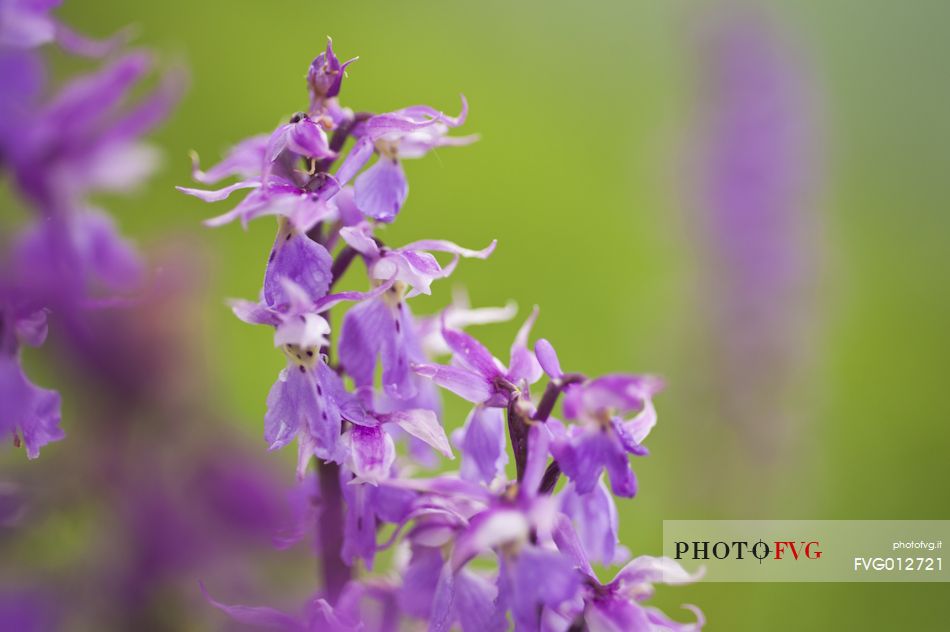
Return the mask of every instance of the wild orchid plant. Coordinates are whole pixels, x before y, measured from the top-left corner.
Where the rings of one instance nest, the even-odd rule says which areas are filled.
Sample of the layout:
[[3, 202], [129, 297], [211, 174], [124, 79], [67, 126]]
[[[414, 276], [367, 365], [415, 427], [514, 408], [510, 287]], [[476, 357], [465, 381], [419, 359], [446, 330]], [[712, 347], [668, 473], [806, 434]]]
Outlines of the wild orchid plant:
[[[308, 71], [309, 105], [271, 133], [241, 141], [221, 163], [204, 172], [194, 161], [194, 179], [208, 185], [236, 175], [240, 181], [217, 190], [180, 189], [207, 202], [221, 201], [240, 189], [250, 191], [233, 209], [206, 222], [213, 226], [274, 214], [278, 225], [258, 302], [233, 301], [232, 310], [242, 321], [274, 327], [274, 344], [288, 361], [268, 394], [264, 436], [272, 450], [298, 441], [297, 475], [304, 479], [313, 456], [317, 466], [316, 519], [324, 584], [300, 616], [262, 607], [215, 605], [242, 622], [296, 630], [395, 630], [400, 629], [461, 630], [697, 630], [704, 622], [698, 609], [695, 623], [678, 623], [642, 603], [657, 583], [678, 584], [696, 580], [670, 559], [642, 556], [627, 563], [610, 582], [602, 583], [590, 565], [623, 563], [629, 554], [618, 542], [618, 513], [612, 495], [633, 498], [638, 486], [627, 455], [646, 455], [643, 443], [656, 421], [653, 398], [662, 386], [655, 377], [617, 374], [594, 378], [562, 370], [554, 347], [544, 339], [528, 344], [538, 310], [533, 311], [516, 334], [507, 366], [462, 328], [511, 315], [505, 310], [474, 310], [455, 304], [431, 318], [414, 317], [408, 303], [452, 272], [461, 258], [487, 259], [496, 243], [476, 251], [443, 240], [423, 240], [397, 247], [381, 241], [379, 230], [396, 219], [406, 201], [409, 187], [400, 161], [423, 156], [437, 147], [469, 144], [474, 138], [447, 135], [466, 120], [467, 103], [456, 118], [422, 105], [380, 114], [352, 111], [337, 100], [349, 61], [340, 63], [329, 43]], [[460, 470], [426, 478], [415, 476], [411, 460], [454, 455], [442, 424], [439, 386], [472, 403], [473, 409], [454, 439], [462, 457]], [[369, 288], [333, 292], [354, 259], [364, 262]], [[370, 576], [378, 551], [396, 545], [393, 573]], [[327, 311], [348, 303], [337, 344], [332, 341]], [[515, 479], [507, 478], [508, 455], [513, 454]], [[447, 364], [432, 360], [444, 352], [452, 357]], [[433, 252], [448, 255], [448, 263], [439, 263]], [[399, 443], [405, 444], [404, 457], [396, 457]], [[562, 416], [552, 416], [560, 398]], [[557, 491], [562, 473], [568, 481]]]

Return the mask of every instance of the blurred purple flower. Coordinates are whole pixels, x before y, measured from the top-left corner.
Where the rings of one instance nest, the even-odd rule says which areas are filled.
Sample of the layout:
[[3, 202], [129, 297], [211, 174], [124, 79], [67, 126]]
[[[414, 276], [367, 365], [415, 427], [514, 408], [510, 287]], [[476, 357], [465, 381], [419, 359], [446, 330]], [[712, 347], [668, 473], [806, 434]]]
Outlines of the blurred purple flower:
[[719, 20], [706, 33], [700, 50], [705, 92], [698, 151], [694, 150], [698, 187], [695, 203], [705, 229], [706, 249], [712, 265], [705, 265], [702, 284], [710, 304], [714, 361], [723, 382], [715, 389], [721, 396], [722, 416], [740, 425], [745, 435], [763, 447], [776, 446], [783, 400], [800, 366], [801, 340], [810, 303], [807, 292], [814, 279], [814, 260], [818, 253], [809, 235], [815, 218], [814, 115], [805, 69], [773, 25], [756, 14], [735, 13]]
[[0, 433], [6, 442], [10, 440], [18, 447], [22, 441], [29, 459], [37, 459], [41, 447], [63, 438], [65, 434], [60, 427], [60, 395], [56, 392], [38, 387], [31, 383], [23, 371], [20, 361], [20, 345], [39, 346], [45, 341], [47, 331], [46, 310], [15, 303], [0, 294], [0, 401], [4, 402], [0, 415]]

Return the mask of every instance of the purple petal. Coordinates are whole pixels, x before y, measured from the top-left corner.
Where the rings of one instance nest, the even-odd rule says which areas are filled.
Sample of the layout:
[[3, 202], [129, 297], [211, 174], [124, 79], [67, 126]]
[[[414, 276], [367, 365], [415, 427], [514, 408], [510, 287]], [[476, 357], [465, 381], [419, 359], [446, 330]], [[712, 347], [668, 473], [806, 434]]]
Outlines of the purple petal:
[[242, 321], [249, 324], [255, 324], [270, 325], [276, 327], [283, 322], [283, 318], [281, 314], [259, 303], [240, 299], [233, 299], [228, 302], [234, 314]]
[[271, 629], [299, 632], [306, 632], [306, 628], [299, 619], [281, 611], [268, 607], [259, 606], [227, 605], [214, 600], [208, 593], [202, 581], [198, 583], [205, 599], [215, 607], [224, 612], [233, 619], [241, 623], [258, 626], [266, 626]]
[[[655, 407], [651, 399], [645, 399], [642, 410], [632, 420], [620, 424], [623, 429], [623, 438], [630, 438], [628, 440], [638, 447], [648, 435], [657, 422], [657, 415]], [[628, 447], [628, 451], [634, 452], [635, 450]]]
[[288, 280], [301, 287], [312, 302], [326, 295], [332, 280], [332, 258], [325, 248], [294, 229], [288, 222], [284, 222], [282, 228], [278, 231], [265, 272], [263, 291], [264, 302], [269, 306], [277, 308], [289, 305], [290, 299], [284, 288], [283, 281]]
[[458, 255], [467, 258], [474, 258], [485, 259], [492, 254], [497, 244], [497, 240], [493, 240], [489, 245], [480, 250], [473, 250], [462, 247], [452, 242], [444, 240], [419, 240], [403, 246], [400, 250], [405, 251], [413, 250], [420, 251], [428, 251], [445, 252]]
[[[228, 198], [234, 191], [251, 188], [256, 188], [260, 186], [260, 183], [252, 180], [241, 181], [216, 190], [204, 190], [178, 186], [174, 187], [179, 191], [198, 198], [206, 202], [217, 202]], [[212, 219], [205, 222], [208, 225], [216, 226], [225, 222]]]
[[557, 354], [550, 342], [542, 338], [537, 341], [535, 345], [535, 355], [545, 373], [552, 379], [560, 379], [563, 375]]
[[346, 243], [358, 252], [372, 259], [377, 259], [380, 255], [379, 248], [372, 236], [372, 228], [364, 223], [363, 225], [343, 227], [340, 231], [340, 235]]
[[610, 453], [606, 464], [606, 468], [609, 475], [611, 488], [614, 494], [622, 497], [631, 498], [635, 496], [637, 492], [638, 486], [637, 480], [625, 451], [621, 449]]
[[586, 552], [568, 516], [561, 514], [556, 517], [555, 527], [552, 532], [552, 537], [559, 551], [566, 556], [574, 565], [578, 569], [592, 578], [596, 577], [591, 566]]
[[237, 176], [247, 180], [261, 174], [268, 137], [264, 135], [257, 135], [244, 140], [230, 150], [227, 156], [221, 162], [205, 171], [200, 170], [197, 152], [192, 154], [192, 176], [195, 181], [205, 184], [211, 184], [232, 176]]
[[580, 587], [580, 577], [569, 560], [559, 553], [531, 546], [522, 549], [513, 565], [512, 574], [512, 609], [517, 629], [532, 630], [539, 629], [541, 606], [556, 607], [574, 597]]
[[668, 618], [665, 614], [654, 608], [646, 608], [647, 617], [652, 625], [651, 630], [670, 630], [674, 632], [697, 632], [702, 629], [705, 624], [705, 618], [701, 610], [695, 606], [687, 604], [682, 607], [692, 612], [696, 616], [696, 621], [689, 623], [681, 623]]
[[348, 183], [370, 159], [374, 152], [374, 146], [371, 140], [367, 138], [361, 138], [353, 147], [338, 169], [335, 175], [335, 182], [338, 187], [342, 187]]
[[328, 140], [325, 132], [322, 128], [309, 118], [304, 118], [288, 127], [286, 143], [288, 149], [302, 156], [319, 159], [336, 157], [336, 153], [330, 150]]
[[440, 386], [449, 390], [472, 403], [483, 403], [488, 401], [493, 394], [492, 386], [480, 375], [468, 370], [450, 366], [430, 364], [418, 364], [412, 367], [416, 373], [433, 381]]
[[368, 301], [378, 297], [390, 290], [393, 284], [393, 280], [391, 279], [366, 292], [350, 291], [329, 294], [316, 301], [312, 306], [314, 312], [323, 312], [342, 302], [359, 302]]
[[464, 95], [460, 95], [462, 103], [462, 108], [459, 115], [455, 117], [447, 116], [443, 113], [428, 106], [421, 105], [415, 106], [410, 106], [399, 110], [399, 113], [413, 118], [430, 117], [437, 118], [452, 128], [460, 126], [465, 122], [468, 112], [468, 102]]
[[594, 562], [606, 565], [614, 564], [617, 552], [618, 536], [618, 516], [616, 506], [611, 495], [601, 479], [592, 491], [586, 494], [578, 494], [573, 484], [568, 485], [560, 496], [562, 510], [573, 522], [588, 558]]
[[455, 583], [456, 575], [449, 566], [445, 565], [441, 570], [433, 599], [429, 624], [429, 632], [449, 632], [454, 620]]
[[469, 415], [463, 428], [459, 431], [456, 442], [462, 452], [461, 476], [467, 480], [478, 481], [489, 484], [503, 471], [508, 461], [505, 421], [503, 409], [476, 406]]
[[[376, 517], [373, 508], [373, 501], [377, 488], [366, 484], [352, 484], [348, 482], [341, 482], [346, 506], [344, 537], [344, 545], [340, 553], [344, 561], [351, 565], [358, 559], [364, 560], [368, 569], [372, 569], [373, 561], [377, 550], [376, 541]], [[348, 476], [345, 470], [340, 475]]]
[[574, 482], [578, 493], [583, 494], [590, 493], [596, 485], [602, 470], [606, 467], [610, 473], [612, 489], [616, 495], [631, 497], [636, 494], [636, 480], [629, 465], [625, 451], [613, 433], [599, 430], [573, 427], [567, 437], [559, 437], [552, 447], [552, 451], [562, 470], [569, 479]]
[[359, 425], [352, 425], [348, 434], [350, 453], [350, 466], [355, 476], [359, 479], [371, 482], [375, 482], [388, 476], [395, 459], [395, 447], [392, 439], [380, 426], [370, 427]]
[[341, 417], [338, 405], [328, 394], [338, 386], [333, 381], [340, 379], [322, 362], [318, 362], [311, 370], [299, 365], [292, 365], [283, 370], [269, 393], [267, 401], [268, 409], [265, 418], [265, 438], [272, 449], [282, 448], [296, 436], [311, 441], [314, 453], [322, 459], [340, 462], [340, 437]]
[[433, 601], [442, 571], [445, 564], [440, 549], [431, 547], [417, 546], [412, 549], [412, 557], [405, 571], [402, 575], [402, 586], [399, 597], [400, 607], [409, 615], [420, 618], [429, 618], [432, 608]]
[[438, 123], [440, 118], [436, 115], [424, 120], [416, 120], [396, 112], [373, 116], [363, 124], [362, 129], [365, 136], [374, 141], [390, 134], [395, 135], [419, 130]]
[[513, 343], [510, 352], [509, 379], [517, 384], [523, 380], [530, 384], [537, 382], [540, 378], [543, 372], [539, 362], [528, 348], [528, 338], [538, 315], [538, 307], [536, 306], [519, 330]]
[[585, 613], [585, 620], [586, 628], [595, 632], [655, 632], [647, 616], [646, 610], [633, 601], [614, 597], [595, 600]]
[[59, 426], [61, 417], [60, 408], [60, 397], [57, 392], [37, 387], [28, 380], [22, 370], [16, 357], [0, 354], [0, 399], [3, 403], [3, 412], [0, 421], [0, 430], [6, 439], [12, 434], [20, 433], [29, 459], [37, 459], [41, 448], [49, 443], [64, 438], [65, 434]]
[[389, 416], [390, 420], [411, 435], [423, 441], [448, 458], [455, 459], [444, 430], [434, 412], [430, 410], [415, 409], [413, 410], [401, 411], [393, 413]]
[[381, 356], [383, 367], [383, 386], [387, 393], [396, 398], [407, 398], [415, 395], [415, 387], [409, 368], [414, 357], [419, 357], [413, 347], [411, 318], [404, 303], [392, 307], [385, 299], [374, 299], [355, 306], [345, 315], [341, 333], [339, 354], [342, 365], [358, 386], [368, 386], [374, 383], [377, 356]]
[[660, 583], [675, 585], [693, 583], [703, 576], [702, 570], [692, 575], [688, 572], [676, 561], [671, 558], [664, 557], [641, 556], [631, 561], [618, 572], [611, 585], [630, 584], [645, 584]]
[[599, 412], [611, 410], [622, 416], [626, 413], [637, 412], [643, 407], [645, 401], [659, 392], [662, 388], [662, 382], [655, 377], [634, 375], [614, 374], [596, 378], [570, 390], [566, 395], [564, 403], [564, 415], [570, 419], [578, 418], [587, 412], [596, 416]]
[[391, 222], [395, 218], [405, 201], [408, 194], [408, 183], [402, 168], [398, 160], [381, 156], [376, 163], [355, 179], [355, 201], [357, 206], [364, 215], [370, 218], [385, 222]]
[[491, 380], [501, 375], [502, 373], [490, 352], [479, 342], [474, 338], [466, 333], [443, 328], [442, 335], [446, 343], [455, 355], [456, 359], [461, 361], [464, 365], [474, 371], [479, 373], [487, 380]]
[[380, 350], [394, 334], [391, 314], [385, 302], [378, 300], [370, 300], [355, 306], [346, 313], [342, 326], [339, 348], [339, 354], [341, 365], [358, 387], [374, 385], [376, 360]]
[[498, 589], [490, 582], [484, 578], [464, 569], [456, 575], [455, 586], [454, 605], [457, 617], [463, 632], [500, 632], [508, 626], [499, 627], [494, 607], [494, 602]]

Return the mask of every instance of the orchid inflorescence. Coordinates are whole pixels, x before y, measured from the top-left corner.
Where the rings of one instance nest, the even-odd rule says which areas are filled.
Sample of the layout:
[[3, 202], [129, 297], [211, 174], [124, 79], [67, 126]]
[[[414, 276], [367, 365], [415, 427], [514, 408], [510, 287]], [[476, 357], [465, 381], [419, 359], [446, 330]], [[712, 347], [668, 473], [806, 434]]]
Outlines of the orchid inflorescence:
[[[641, 602], [652, 594], [654, 583], [680, 584], [696, 580], [671, 559], [642, 556], [627, 562], [611, 581], [602, 584], [591, 564], [623, 564], [630, 556], [618, 540], [618, 515], [613, 496], [633, 498], [638, 486], [627, 455], [646, 455], [643, 443], [657, 420], [653, 400], [663, 384], [652, 376], [614, 374], [595, 378], [563, 371], [553, 345], [543, 339], [529, 344], [538, 309], [533, 310], [516, 334], [506, 366], [464, 328], [512, 318], [512, 307], [471, 309], [465, 300], [455, 300], [441, 313], [419, 319], [408, 302], [451, 273], [462, 258], [486, 259], [496, 242], [475, 251], [444, 240], [424, 240], [397, 247], [384, 243], [378, 234], [401, 213], [409, 191], [401, 160], [421, 157], [438, 147], [470, 144], [475, 138], [448, 135], [466, 120], [467, 102], [455, 117], [423, 105], [381, 114], [354, 112], [337, 101], [349, 62], [340, 62], [329, 43], [308, 71], [309, 106], [270, 133], [239, 142], [221, 163], [203, 172], [194, 156], [193, 178], [206, 186], [234, 176], [239, 181], [216, 190], [180, 189], [209, 203], [224, 200], [240, 189], [250, 192], [229, 211], [206, 222], [213, 226], [274, 214], [278, 224], [258, 301], [232, 301], [232, 310], [242, 321], [274, 327], [274, 344], [287, 360], [268, 396], [264, 435], [272, 450], [298, 442], [297, 476], [314, 489], [317, 538], [325, 585], [297, 616], [266, 607], [215, 605], [242, 622], [295, 630], [395, 630], [400, 629], [461, 630], [697, 630], [704, 624], [699, 610], [693, 623], [678, 623]], [[421, 478], [415, 474], [439, 455], [455, 459], [443, 425], [440, 388], [456, 394], [474, 406], [452, 441], [461, 453], [459, 470]], [[340, 277], [357, 258], [365, 264], [369, 287], [337, 292]], [[390, 572], [371, 575], [378, 552], [396, 548]], [[349, 304], [334, 344], [327, 312]], [[514, 458], [514, 477], [509, 480], [509, 454]], [[307, 472], [316, 456], [316, 476]]]

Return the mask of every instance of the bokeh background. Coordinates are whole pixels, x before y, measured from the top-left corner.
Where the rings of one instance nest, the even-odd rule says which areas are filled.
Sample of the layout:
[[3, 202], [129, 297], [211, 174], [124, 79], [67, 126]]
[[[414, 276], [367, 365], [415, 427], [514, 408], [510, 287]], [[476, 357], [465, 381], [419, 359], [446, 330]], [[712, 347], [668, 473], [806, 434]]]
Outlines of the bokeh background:
[[[950, 519], [950, 399], [945, 395], [950, 344], [950, 189], [950, 84], [946, 72], [950, 6], [943, 2], [807, 1], [764, 4], [672, 2], [308, 2], [72, 0], [59, 14], [79, 31], [104, 36], [129, 23], [137, 26], [137, 43], [156, 50], [166, 65], [187, 65], [191, 86], [174, 117], [153, 138], [165, 155], [164, 169], [136, 196], [101, 200], [164, 275], [188, 280], [187, 308], [163, 309], [144, 324], [143, 336], [184, 336], [168, 361], [203, 377], [175, 390], [184, 402], [201, 402], [203, 415], [133, 409], [128, 415], [184, 418], [162, 470], [173, 476], [199, 445], [240, 445], [236, 470], [266, 471], [277, 496], [293, 485], [293, 453], [266, 453], [260, 437], [267, 391], [284, 362], [265, 329], [244, 326], [223, 306], [225, 297], [255, 297], [274, 230], [270, 221], [206, 230], [199, 222], [217, 210], [173, 191], [189, 181], [188, 151], [195, 148], [209, 164], [235, 140], [269, 130], [306, 102], [305, 71], [330, 34], [341, 57], [360, 56], [344, 85], [343, 101], [355, 109], [380, 111], [422, 102], [455, 113], [463, 91], [472, 105], [466, 130], [482, 134], [480, 142], [407, 163], [410, 197], [387, 242], [443, 237], [476, 248], [497, 237], [500, 247], [487, 262], [464, 261], [455, 276], [414, 307], [423, 314], [447, 304], [454, 284], [466, 286], [474, 305], [542, 306], [536, 333], [555, 342], [565, 366], [589, 373], [638, 371], [662, 374], [669, 386], [658, 402], [661, 421], [647, 442], [652, 454], [634, 463], [642, 486], [638, 498], [620, 503], [623, 540], [634, 552], [659, 554], [662, 520], [695, 518]], [[91, 385], [74, 382], [63, 389], [65, 441], [44, 448], [41, 460], [24, 466], [20, 452], [0, 452], [3, 471], [23, 485], [56, 478], [81, 502], [68, 510], [46, 512], [27, 537], [4, 534], [1, 565], [4, 583], [24, 587], [47, 580], [88, 593], [104, 612], [124, 582], [90, 586], [83, 572], [91, 555], [121, 555], [102, 542], [102, 530], [159, 529], [181, 506], [173, 503], [131, 523], [119, 522], [98, 495], [102, 480], [72, 478], [69, 453], [86, 444]], [[673, 615], [681, 602], [700, 605], [712, 630], [945, 629], [947, 588], [939, 584], [707, 584], [659, 590], [655, 601]], [[313, 590], [307, 555], [258, 552], [256, 557], [236, 552], [203, 576], [209, 582], [256, 562], [270, 580], [244, 586], [248, 599], [293, 608]], [[161, 585], [146, 587], [139, 629], [215, 629], [224, 619], [198, 604], [183, 620], [168, 611], [200, 602], [167, 598], [168, 586], [198, 586], [192, 566], [171, 567]], [[730, 216], [730, 197], [717, 198], [708, 187], [723, 160], [734, 160], [756, 203]], [[43, 386], [63, 385], [64, 370], [45, 349], [26, 358]], [[503, 356], [518, 324], [484, 326], [477, 333]], [[730, 126], [729, 108], [747, 108], [758, 123], [740, 130]], [[174, 484], [179, 498], [196, 498], [202, 473]], [[460, 426], [466, 406], [451, 401], [446, 423]], [[181, 548], [172, 542], [151, 554], [160, 559]], [[732, 36], [753, 42], [726, 53]], [[784, 272], [742, 276], [773, 264]], [[160, 430], [135, 441], [169, 441]]]

